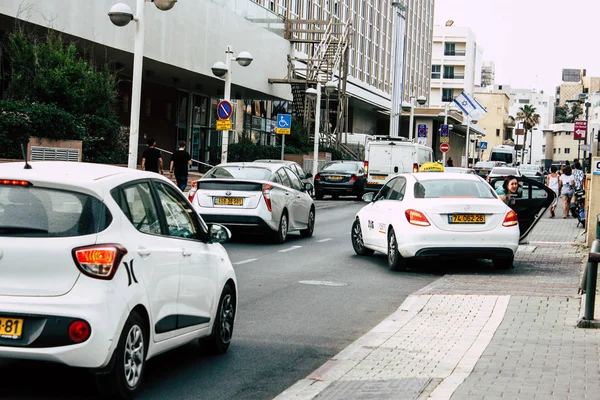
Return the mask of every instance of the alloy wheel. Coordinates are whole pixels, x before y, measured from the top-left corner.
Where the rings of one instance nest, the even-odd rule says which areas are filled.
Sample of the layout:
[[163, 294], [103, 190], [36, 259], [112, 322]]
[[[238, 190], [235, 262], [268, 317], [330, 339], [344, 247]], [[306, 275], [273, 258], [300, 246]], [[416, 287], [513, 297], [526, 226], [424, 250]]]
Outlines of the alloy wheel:
[[136, 386], [141, 378], [143, 369], [144, 359], [144, 339], [142, 329], [137, 325], [133, 325], [129, 331], [127, 337], [124, 352], [124, 369], [127, 385], [132, 388]]
[[219, 317], [220, 321], [220, 333], [221, 341], [226, 344], [230, 343], [232, 336], [233, 331], [234, 315], [234, 306], [231, 294], [227, 294], [222, 301], [221, 308], [221, 312]]

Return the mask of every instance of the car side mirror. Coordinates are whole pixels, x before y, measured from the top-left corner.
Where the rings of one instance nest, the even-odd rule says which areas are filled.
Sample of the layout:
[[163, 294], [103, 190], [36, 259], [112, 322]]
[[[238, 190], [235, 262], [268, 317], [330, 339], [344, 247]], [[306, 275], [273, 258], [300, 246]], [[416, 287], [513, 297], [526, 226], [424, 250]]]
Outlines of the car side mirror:
[[363, 201], [368, 202], [372, 202], [375, 196], [375, 192], [366, 192], [368, 193], [364, 193], [362, 197]]
[[209, 243], [221, 243], [229, 241], [231, 238], [231, 231], [224, 226], [219, 224], [210, 224], [209, 227]]
[[312, 173], [309, 172], [305, 174], [305, 178], [311, 178], [313, 177]]
[[304, 187], [306, 191], [312, 191], [314, 188], [313, 184], [309, 182], [305, 182], [307, 183], [304, 183]]

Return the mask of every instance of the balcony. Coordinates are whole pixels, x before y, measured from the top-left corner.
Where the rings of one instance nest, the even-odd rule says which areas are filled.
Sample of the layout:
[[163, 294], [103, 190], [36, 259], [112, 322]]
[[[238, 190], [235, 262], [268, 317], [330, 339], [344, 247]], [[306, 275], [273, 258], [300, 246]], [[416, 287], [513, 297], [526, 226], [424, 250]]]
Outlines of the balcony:
[[466, 55], [466, 51], [464, 50], [445, 50], [444, 52], [444, 56], [459, 56], [463, 57]]
[[455, 74], [457, 73], [449, 75], [444, 75], [444, 79], [453, 80], [463, 80], [464, 78], [464, 74]]

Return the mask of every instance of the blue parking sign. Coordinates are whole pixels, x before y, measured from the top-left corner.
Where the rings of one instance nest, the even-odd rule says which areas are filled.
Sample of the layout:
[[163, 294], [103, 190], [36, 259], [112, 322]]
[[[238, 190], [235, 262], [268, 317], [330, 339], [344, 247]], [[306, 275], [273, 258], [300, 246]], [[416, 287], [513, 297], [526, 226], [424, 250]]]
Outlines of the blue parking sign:
[[291, 130], [291, 122], [292, 124], [291, 118], [292, 118], [291, 114], [278, 114], [276, 118], [276, 133], [279, 134], [290, 134]]

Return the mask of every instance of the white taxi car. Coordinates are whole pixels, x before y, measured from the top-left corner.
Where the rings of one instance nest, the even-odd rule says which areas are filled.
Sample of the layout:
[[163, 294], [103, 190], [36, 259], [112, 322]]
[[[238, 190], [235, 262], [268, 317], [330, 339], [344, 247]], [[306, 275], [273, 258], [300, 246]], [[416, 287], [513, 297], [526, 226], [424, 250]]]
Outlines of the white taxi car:
[[523, 177], [518, 177], [521, 186], [512, 209], [500, 200], [492, 187], [479, 177], [473, 174], [423, 172], [395, 175], [377, 194], [367, 193], [362, 198], [369, 203], [357, 213], [351, 229], [351, 238], [354, 250], [359, 255], [369, 255], [376, 251], [387, 253], [388, 267], [393, 270], [404, 269], [411, 260], [427, 257], [442, 257], [484, 259], [491, 259], [496, 268], [512, 268], [515, 253], [520, 241], [524, 241], [533, 227], [554, 200], [554, 193], [543, 185]]
[[237, 307], [238, 292], [235, 273], [225, 249], [218, 242], [229, 240], [229, 231], [221, 225], [206, 225], [175, 185], [159, 174], [114, 166], [67, 162], [0, 163], [0, 357], [49, 361], [89, 369], [96, 373], [99, 388], [111, 398], [132, 398], [140, 386], [147, 360], [160, 353], [198, 339], [216, 353], [225, 352], [230, 344]]

